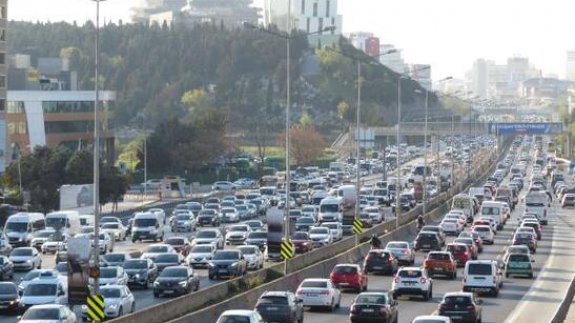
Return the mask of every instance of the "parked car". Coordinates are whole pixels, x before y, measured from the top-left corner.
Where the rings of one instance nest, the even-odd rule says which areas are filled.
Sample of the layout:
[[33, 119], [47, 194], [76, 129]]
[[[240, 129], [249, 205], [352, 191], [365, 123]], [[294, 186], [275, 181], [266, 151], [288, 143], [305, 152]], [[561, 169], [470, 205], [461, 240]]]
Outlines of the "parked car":
[[265, 291], [259, 298], [255, 306], [255, 311], [257, 311], [265, 321], [271, 322], [300, 323], [304, 321], [304, 310], [301, 299], [297, 299], [293, 293], [288, 291]]

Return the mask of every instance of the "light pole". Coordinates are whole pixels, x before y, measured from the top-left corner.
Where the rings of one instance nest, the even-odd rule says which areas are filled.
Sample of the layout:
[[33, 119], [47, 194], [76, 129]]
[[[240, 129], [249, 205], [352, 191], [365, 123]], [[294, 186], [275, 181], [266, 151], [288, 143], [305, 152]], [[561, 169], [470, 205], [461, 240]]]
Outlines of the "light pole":
[[[99, 189], [100, 185], [99, 181], [100, 173], [99, 165], [100, 153], [100, 138], [99, 105], [99, 25], [100, 3], [106, 0], [91, 0], [96, 2], [96, 24], [95, 53], [95, 79], [94, 83], [95, 89], [94, 114], [94, 142], [93, 171], [94, 193], [94, 232], [93, 251], [94, 266], [99, 268], [99, 227], [100, 223], [99, 212]], [[99, 293], [99, 277], [94, 277], [93, 292], [95, 295]]]
[[143, 149], [143, 156], [144, 162], [143, 160], [144, 168], [144, 195], [142, 199], [142, 205], [144, 205], [147, 198], [148, 191], [147, 174], [147, 135], [145, 127], [145, 116], [143, 116], [142, 121], [142, 126], [144, 134]]
[[[300, 37], [323, 33], [325, 31], [331, 31], [335, 30], [335, 26], [330, 26], [313, 32], [291, 36], [291, 0], [288, 0], [288, 9], [286, 31], [287, 29], [287, 34], [278, 33], [246, 22], [243, 24], [245, 27], [258, 30], [286, 40], [287, 46], [286, 79], [286, 115], [285, 130], [286, 134], [285, 143], [286, 156], [285, 154], [286, 172], [286, 183], [285, 187], [286, 193], [285, 197], [286, 199], [284, 217], [284, 235], [285, 241], [288, 241], [290, 236], [290, 221], [289, 217], [290, 205], [289, 201], [291, 180], [290, 169], [290, 107], [291, 103], [290, 82], [291, 75], [290, 70], [290, 66], [291, 52], [290, 47], [291, 40], [296, 37]], [[286, 260], [284, 270], [286, 275], [288, 273], [287, 264]]]
[[12, 143], [11, 145], [12, 153], [12, 162], [17, 161], [17, 167], [19, 186], [19, 194], [22, 199], [22, 203], [24, 199], [23, 196], [22, 178], [21, 171], [21, 153], [19, 147], [16, 143]]

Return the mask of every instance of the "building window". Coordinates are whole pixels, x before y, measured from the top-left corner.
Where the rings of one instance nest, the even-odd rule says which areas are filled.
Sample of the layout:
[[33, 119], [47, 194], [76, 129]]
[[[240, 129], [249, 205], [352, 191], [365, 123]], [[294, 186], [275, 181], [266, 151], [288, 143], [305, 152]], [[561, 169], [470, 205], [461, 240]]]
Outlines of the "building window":
[[93, 112], [94, 103], [90, 101], [43, 101], [42, 105], [44, 113], [86, 113]]
[[2, 75], [1, 77], [0, 75], [0, 89], [5, 89], [6, 87], [6, 76]]
[[304, 15], [305, 15], [305, 0], [301, 0], [301, 14]]
[[5, 33], [5, 29], [1, 29], [0, 34], [0, 41], [4, 41], [6, 40]]
[[6, 99], [2, 98], [1, 100], [0, 98], [0, 112], [5, 112], [6, 108]]
[[330, 0], [326, 0], [326, 12], [325, 16], [328, 17], [330, 17]]
[[4, 65], [5, 63], [5, 53], [0, 53], [0, 64]]
[[26, 134], [27, 132], [26, 126], [26, 122], [24, 121], [18, 121], [14, 122], [8, 122], [7, 126], [9, 135], [19, 135]]
[[319, 18], [318, 28], [319, 34], [323, 34], [323, 18]]
[[[331, 26], [334, 27], [335, 27], [335, 18], [332, 17], [331, 20]], [[331, 32], [332, 35], [336, 34], [335, 33], [335, 29], [332, 29]]]
[[316, 1], [313, 5], [313, 17], [317, 17], [318, 15], [318, 4]]
[[310, 31], [310, 18], [308, 17], [306, 21], [306, 32], [309, 33]]
[[45, 122], [45, 130], [46, 134], [65, 133], [81, 133], [92, 132], [94, 127], [94, 122], [89, 120], [84, 121], [57, 121]]
[[20, 101], [9, 101], [7, 104], [7, 113], [10, 114], [23, 114], [24, 112], [24, 102]]
[[7, 19], [7, 11], [6, 6], [2, 6], [1, 8], [0, 6], [0, 18], [5, 19]]

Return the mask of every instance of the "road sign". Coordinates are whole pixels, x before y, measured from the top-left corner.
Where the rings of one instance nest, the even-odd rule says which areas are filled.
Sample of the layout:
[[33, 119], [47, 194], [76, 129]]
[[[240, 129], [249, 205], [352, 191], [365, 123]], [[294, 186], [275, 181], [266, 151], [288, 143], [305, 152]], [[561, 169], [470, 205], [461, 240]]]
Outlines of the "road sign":
[[355, 219], [353, 225], [353, 230], [354, 234], [358, 234], [362, 233], [363, 229], [363, 222], [361, 220], [357, 219]]
[[286, 260], [289, 259], [293, 258], [295, 253], [295, 249], [294, 244], [290, 241], [283, 241], [281, 245], [280, 256], [281, 254], [282, 259]]
[[104, 302], [104, 298], [100, 295], [92, 295], [87, 297], [87, 316], [89, 321], [96, 322], [102, 322], [105, 318], [104, 308], [105, 308]]
[[522, 135], [526, 134], [530, 135], [535, 134], [540, 134], [555, 135], [563, 133], [563, 127], [562, 123], [492, 123], [489, 128], [489, 133], [496, 135]]

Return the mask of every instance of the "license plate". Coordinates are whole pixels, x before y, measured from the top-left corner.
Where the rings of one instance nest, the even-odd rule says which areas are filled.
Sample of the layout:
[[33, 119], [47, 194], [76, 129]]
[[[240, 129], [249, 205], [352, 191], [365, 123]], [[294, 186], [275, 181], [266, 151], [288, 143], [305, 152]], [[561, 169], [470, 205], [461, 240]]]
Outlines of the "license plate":
[[462, 319], [462, 316], [457, 316], [459, 315], [455, 316], [451, 316], [452, 319]]
[[423, 245], [423, 248], [430, 248], [430, 245]]
[[277, 307], [267, 307], [266, 309], [269, 311], [276, 311], [280, 309]]
[[217, 272], [219, 273], [226, 273], [229, 271], [222, 269]]
[[435, 267], [434, 270], [437, 271], [443, 271], [443, 269], [439, 267]]
[[371, 313], [375, 312], [374, 311], [374, 309], [368, 309], [370, 308], [366, 309], [363, 309], [362, 312]]
[[171, 294], [175, 292], [172, 290], [166, 290], [162, 292], [165, 294]]
[[340, 286], [347, 286], [350, 284], [346, 283], [339, 283]]
[[376, 270], [380, 270], [383, 268], [380, 266], [374, 266], [373, 269]]

